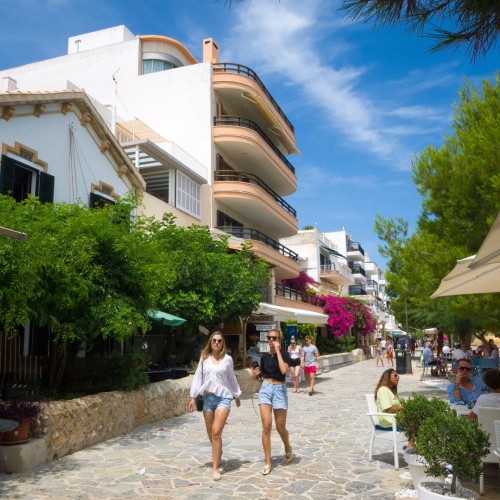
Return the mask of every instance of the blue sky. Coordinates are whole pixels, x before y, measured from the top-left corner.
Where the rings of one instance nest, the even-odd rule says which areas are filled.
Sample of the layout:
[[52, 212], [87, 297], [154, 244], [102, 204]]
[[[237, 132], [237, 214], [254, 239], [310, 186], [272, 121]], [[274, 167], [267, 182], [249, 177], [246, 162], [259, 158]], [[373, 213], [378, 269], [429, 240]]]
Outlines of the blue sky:
[[337, 0], [248, 0], [228, 8], [223, 0], [87, 0], [80, 2], [65, 0], [0, 0], [3, 21], [0, 33], [0, 70], [66, 54], [68, 37], [117, 25], [124, 24], [136, 35], [159, 34], [174, 38], [186, 45], [197, 59], [202, 60], [202, 38], [213, 37], [221, 48], [221, 61], [245, 64], [256, 71], [293, 123], [301, 156], [289, 156], [298, 174], [298, 191], [287, 200], [298, 210], [299, 227], [315, 223], [324, 232], [345, 228], [369, 253], [373, 260], [383, 267], [384, 261], [377, 251], [378, 240], [372, 229], [376, 212], [387, 218], [402, 217], [414, 225], [420, 210], [420, 199], [411, 178], [410, 166], [413, 156], [429, 144], [440, 146], [444, 135], [450, 132], [452, 108], [466, 77], [476, 85], [499, 69], [499, 50], [495, 48], [473, 65], [465, 51], [429, 53], [430, 40], [405, 35], [402, 29], [373, 30], [371, 24], [347, 22], [337, 9]]

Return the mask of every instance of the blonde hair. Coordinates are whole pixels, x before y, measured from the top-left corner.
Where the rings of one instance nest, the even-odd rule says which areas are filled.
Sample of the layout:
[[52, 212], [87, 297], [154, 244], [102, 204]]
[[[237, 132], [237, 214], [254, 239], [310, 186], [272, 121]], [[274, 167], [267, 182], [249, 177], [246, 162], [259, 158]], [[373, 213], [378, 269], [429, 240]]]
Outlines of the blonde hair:
[[227, 351], [224, 335], [218, 330], [212, 333], [209, 338], [206, 345], [202, 351], [201, 356], [202, 361], [209, 357], [212, 353], [212, 340], [215, 335], [220, 335], [222, 338], [222, 346], [217, 358], [218, 360], [222, 359], [225, 355]]
[[275, 329], [268, 331], [268, 335], [272, 334], [273, 333], [277, 334], [279, 340], [281, 341], [282, 337], [282, 333], [281, 330]]

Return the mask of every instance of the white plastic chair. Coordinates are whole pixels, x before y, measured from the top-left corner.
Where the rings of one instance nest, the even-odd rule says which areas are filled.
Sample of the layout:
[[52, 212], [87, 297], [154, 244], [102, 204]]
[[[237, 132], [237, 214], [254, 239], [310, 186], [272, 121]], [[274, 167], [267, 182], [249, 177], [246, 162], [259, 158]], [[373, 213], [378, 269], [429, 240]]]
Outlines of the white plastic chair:
[[[490, 453], [482, 459], [482, 463], [500, 463], [499, 455], [495, 452], [497, 447], [500, 446], [500, 437], [497, 431], [498, 426], [494, 421], [500, 421], [500, 408], [484, 407], [478, 407], [478, 422], [484, 431], [488, 432], [490, 439]], [[482, 473], [480, 477], [480, 495], [484, 494], [484, 474]]]
[[[406, 436], [402, 433], [397, 431], [397, 425], [395, 415], [390, 413], [383, 413], [377, 412], [377, 408], [375, 400], [374, 394], [365, 394], [369, 412], [367, 414], [370, 419], [371, 425], [371, 434], [369, 446], [369, 461], [372, 461], [373, 444], [375, 439], [385, 440], [391, 442], [393, 449], [395, 470], [399, 470], [398, 443], [406, 442]], [[392, 430], [380, 430], [375, 427], [379, 424], [379, 417], [386, 417], [392, 419]]]
[[496, 448], [493, 453], [500, 458], [500, 420], [495, 420], [494, 423], [495, 432], [496, 436]]

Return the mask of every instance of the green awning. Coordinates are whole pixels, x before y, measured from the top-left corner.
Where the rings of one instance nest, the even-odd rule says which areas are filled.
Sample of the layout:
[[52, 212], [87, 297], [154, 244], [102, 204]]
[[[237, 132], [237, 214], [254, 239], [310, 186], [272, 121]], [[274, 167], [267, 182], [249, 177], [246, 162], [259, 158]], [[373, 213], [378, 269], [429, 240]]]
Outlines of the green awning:
[[168, 326], [177, 326], [181, 325], [186, 322], [186, 319], [181, 318], [171, 314], [162, 311], [152, 310], [148, 310], [148, 317], [153, 321], [160, 324]]
[[330, 253], [330, 254], [335, 255], [338, 257], [339, 257], [343, 258], [347, 260], [347, 257], [334, 250], [323, 244], [321, 244], [321, 247]]

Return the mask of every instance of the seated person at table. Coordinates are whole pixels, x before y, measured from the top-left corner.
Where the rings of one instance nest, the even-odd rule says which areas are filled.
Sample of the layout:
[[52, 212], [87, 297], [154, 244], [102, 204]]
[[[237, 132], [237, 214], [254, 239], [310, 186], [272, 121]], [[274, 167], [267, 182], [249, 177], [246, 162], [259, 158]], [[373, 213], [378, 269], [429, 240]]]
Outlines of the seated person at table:
[[438, 367], [440, 364], [440, 362], [434, 355], [430, 342], [427, 342], [425, 348], [422, 353], [423, 360], [424, 364], [431, 367], [431, 376], [437, 376], [439, 371]]
[[500, 408], [500, 369], [489, 369], [484, 376], [484, 382], [490, 392], [479, 396], [475, 405], [468, 416], [469, 419], [474, 420], [478, 419], [478, 407], [487, 407]]
[[456, 381], [448, 386], [447, 391], [450, 403], [457, 404], [465, 404], [469, 406], [474, 404], [482, 393], [488, 390], [486, 386], [483, 382], [480, 377], [471, 376], [471, 362], [464, 358], [459, 360], [458, 359], [455, 380]]
[[479, 334], [474, 335], [483, 343], [484, 349], [484, 357], [488, 359], [499, 360], [499, 352], [497, 347], [493, 339], [487, 340], [483, 331]]

